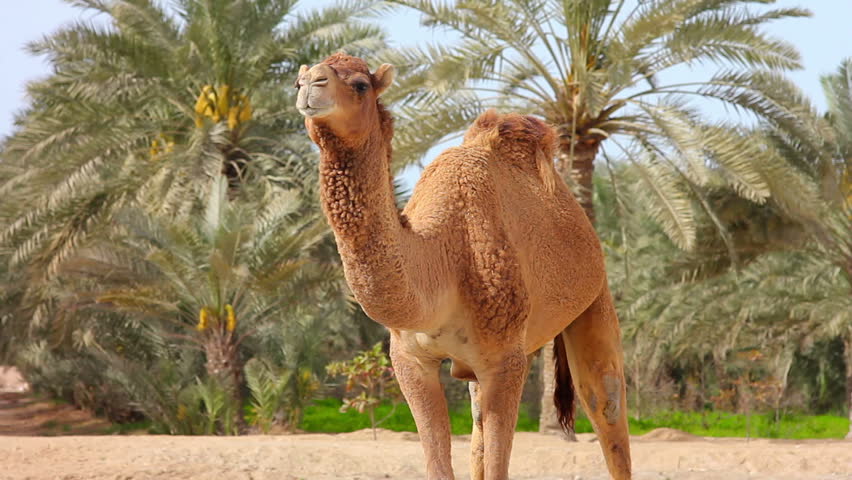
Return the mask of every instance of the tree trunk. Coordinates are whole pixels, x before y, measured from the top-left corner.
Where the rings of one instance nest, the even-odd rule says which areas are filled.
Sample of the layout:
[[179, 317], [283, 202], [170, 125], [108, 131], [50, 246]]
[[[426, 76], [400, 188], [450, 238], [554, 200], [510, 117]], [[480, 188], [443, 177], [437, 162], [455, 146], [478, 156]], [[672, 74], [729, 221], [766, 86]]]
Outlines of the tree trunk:
[[595, 218], [593, 198], [594, 188], [593, 184], [594, 168], [594, 161], [601, 144], [595, 139], [583, 139], [573, 144], [573, 152], [570, 140], [570, 134], [564, 132], [565, 128], [559, 128], [560, 141], [556, 161], [556, 170], [573, 190], [575, 197], [586, 213], [594, 227]]
[[852, 440], [852, 333], [848, 333], [844, 340], [844, 347], [846, 374], [846, 395], [849, 418], [850, 423], [849, 427], [849, 431], [846, 436], [846, 439]]
[[[572, 153], [570, 141], [570, 134], [568, 128], [560, 127], [558, 131], [560, 138], [559, 148], [557, 153], [556, 166], [557, 171], [573, 190], [575, 197], [594, 226], [595, 220], [593, 197], [593, 185], [594, 161], [600, 144], [596, 141], [582, 141], [575, 143]], [[555, 369], [553, 354], [553, 341], [551, 340], [542, 349], [542, 364], [541, 368], [543, 385], [541, 403], [540, 424], [539, 431], [551, 433], [561, 431], [561, 427], [558, 422], [553, 397], [554, 391]], [[569, 439], [576, 440], [575, 434], [572, 430], [566, 435]]]
[[553, 355], [553, 340], [552, 340], [542, 347], [541, 356], [541, 377], [542, 385], [540, 418], [539, 431], [543, 433], [554, 433], [561, 429], [558, 420], [553, 398], [555, 389], [555, 367]]
[[634, 403], [635, 401], [634, 407], [635, 417], [637, 420], [642, 418], [641, 409], [641, 392], [640, 388], [641, 384], [641, 380], [638, 363], [634, 362], [633, 380], [634, 386], [635, 398]]
[[[210, 335], [205, 345], [205, 353], [207, 357], [206, 368], [209, 377], [216, 379], [225, 392], [233, 408], [233, 422], [239, 432], [244, 432], [246, 425], [242, 415], [242, 367], [239, 362], [239, 352], [232, 333]], [[231, 432], [222, 432], [226, 434], [231, 434]]]

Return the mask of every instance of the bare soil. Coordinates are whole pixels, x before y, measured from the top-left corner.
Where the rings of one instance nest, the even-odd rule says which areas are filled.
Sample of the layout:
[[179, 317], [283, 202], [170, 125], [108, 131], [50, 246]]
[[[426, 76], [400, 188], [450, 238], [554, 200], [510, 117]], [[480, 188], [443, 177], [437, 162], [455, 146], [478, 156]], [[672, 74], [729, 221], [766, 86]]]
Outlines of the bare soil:
[[0, 436], [43, 436], [103, 434], [111, 425], [108, 421], [101, 419], [67, 404], [60, 404], [50, 401], [40, 400], [24, 393], [10, 392], [0, 392]]
[[[239, 437], [189, 437], [146, 435], [83, 435], [105, 431], [107, 423], [70, 407], [36, 400], [21, 393], [0, 393], [0, 480], [95, 480], [214, 479], [257, 480], [335, 480], [424, 479], [423, 457], [416, 434], [381, 431], [376, 442], [368, 430], [346, 434], [255, 435]], [[732, 480], [793, 480], [852, 479], [852, 441], [795, 441], [727, 439], [706, 439], [670, 429], [660, 429], [632, 440], [635, 479]], [[580, 442], [568, 443], [557, 437], [531, 433], [519, 433], [515, 436], [510, 478], [520, 480], [607, 480], [602, 454], [593, 435], [578, 435]], [[469, 437], [460, 436], [453, 439], [453, 456], [458, 480], [468, 478]]]

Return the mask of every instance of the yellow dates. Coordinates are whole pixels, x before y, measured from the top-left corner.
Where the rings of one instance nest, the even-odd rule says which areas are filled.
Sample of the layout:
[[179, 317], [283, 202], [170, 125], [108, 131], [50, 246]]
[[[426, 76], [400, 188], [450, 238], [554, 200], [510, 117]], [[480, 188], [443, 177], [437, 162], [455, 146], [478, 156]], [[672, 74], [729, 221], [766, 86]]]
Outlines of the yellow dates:
[[227, 85], [221, 85], [217, 87], [205, 85], [198, 97], [195, 106], [195, 125], [200, 128], [204, 125], [205, 118], [210, 118], [215, 124], [226, 119], [228, 128], [232, 130], [252, 119], [252, 108], [249, 98], [245, 95]]

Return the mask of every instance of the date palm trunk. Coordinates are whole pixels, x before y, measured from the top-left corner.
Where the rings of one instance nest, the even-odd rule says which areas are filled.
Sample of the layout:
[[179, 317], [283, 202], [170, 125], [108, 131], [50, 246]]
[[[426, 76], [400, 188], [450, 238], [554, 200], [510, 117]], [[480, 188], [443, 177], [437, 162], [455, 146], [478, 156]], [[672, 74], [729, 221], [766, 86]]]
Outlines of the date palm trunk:
[[852, 333], [848, 333], [844, 340], [844, 351], [846, 374], [846, 395], [849, 419], [850, 423], [849, 430], [845, 438], [848, 439], [852, 439]]
[[560, 144], [557, 152], [556, 165], [557, 171], [573, 190], [576, 198], [594, 227], [595, 217], [593, 197], [593, 190], [594, 162], [601, 143], [595, 139], [581, 140], [575, 143], [572, 149], [571, 145], [560, 131]]
[[[593, 225], [595, 221], [593, 198], [593, 187], [594, 161], [600, 144], [595, 140], [576, 142], [572, 150], [566, 127], [559, 128], [560, 140], [556, 161], [557, 171], [561, 176], [571, 187], [578, 202], [583, 208]], [[558, 421], [554, 400], [554, 391], [555, 367], [553, 355], [553, 342], [551, 339], [542, 349], [541, 376], [543, 383], [541, 402], [541, 411], [539, 421], [539, 431], [543, 433], [559, 433], [562, 429]], [[568, 440], [577, 441], [574, 430], [565, 433]]]
[[[241, 433], [245, 430], [245, 422], [242, 416], [242, 365], [240, 364], [238, 347], [232, 332], [210, 335], [204, 344], [204, 348], [207, 359], [205, 367], [209, 377], [215, 379], [224, 391], [232, 407], [233, 423]], [[228, 434], [231, 432], [222, 432]]]

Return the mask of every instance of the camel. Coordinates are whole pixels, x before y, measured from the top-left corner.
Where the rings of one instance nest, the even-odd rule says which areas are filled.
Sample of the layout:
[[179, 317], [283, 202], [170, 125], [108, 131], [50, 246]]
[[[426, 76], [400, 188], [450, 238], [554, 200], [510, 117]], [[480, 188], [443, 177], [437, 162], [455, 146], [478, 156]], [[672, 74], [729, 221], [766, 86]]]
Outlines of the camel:
[[513, 436], [522, 390], [534, 353], [553, 338], [557, 372], [556, 403], [562, 425], [572, 424], [574, 390], [596, 429], [611, 477], [620, 480], [631, 478], [631, 469], [620, 331], [607, 281], [602, 250], [593, 227], [566, 184], [557, 175], [552, 161], [556, 137], [553, 129], [534, 117], [485, 111], [468, 130], [461, 146], [447, 149], [425, 169], [402, 213], [396, 206], [390, 170], [393, 120], [378, 98], [393, 82], [395, 67], [384, 63], [372, 74], [364, 60], [338, 53], [311, 67], [302, 66], [297, 80], [297, 107], [304, 117], [308, 134], [320, 149], [320, 201], [337, 243], [347, 283], [367, 315], [390, 330], [390, 356], [400, 387], [413, 415], [420, 436], [429, 480], [454, 479], [448, 409], [438, 372], [443, 360], [451, 359], [453, 378], [469, 381], [474, 422], [471, 444], [471, 479], [507, 480]]

